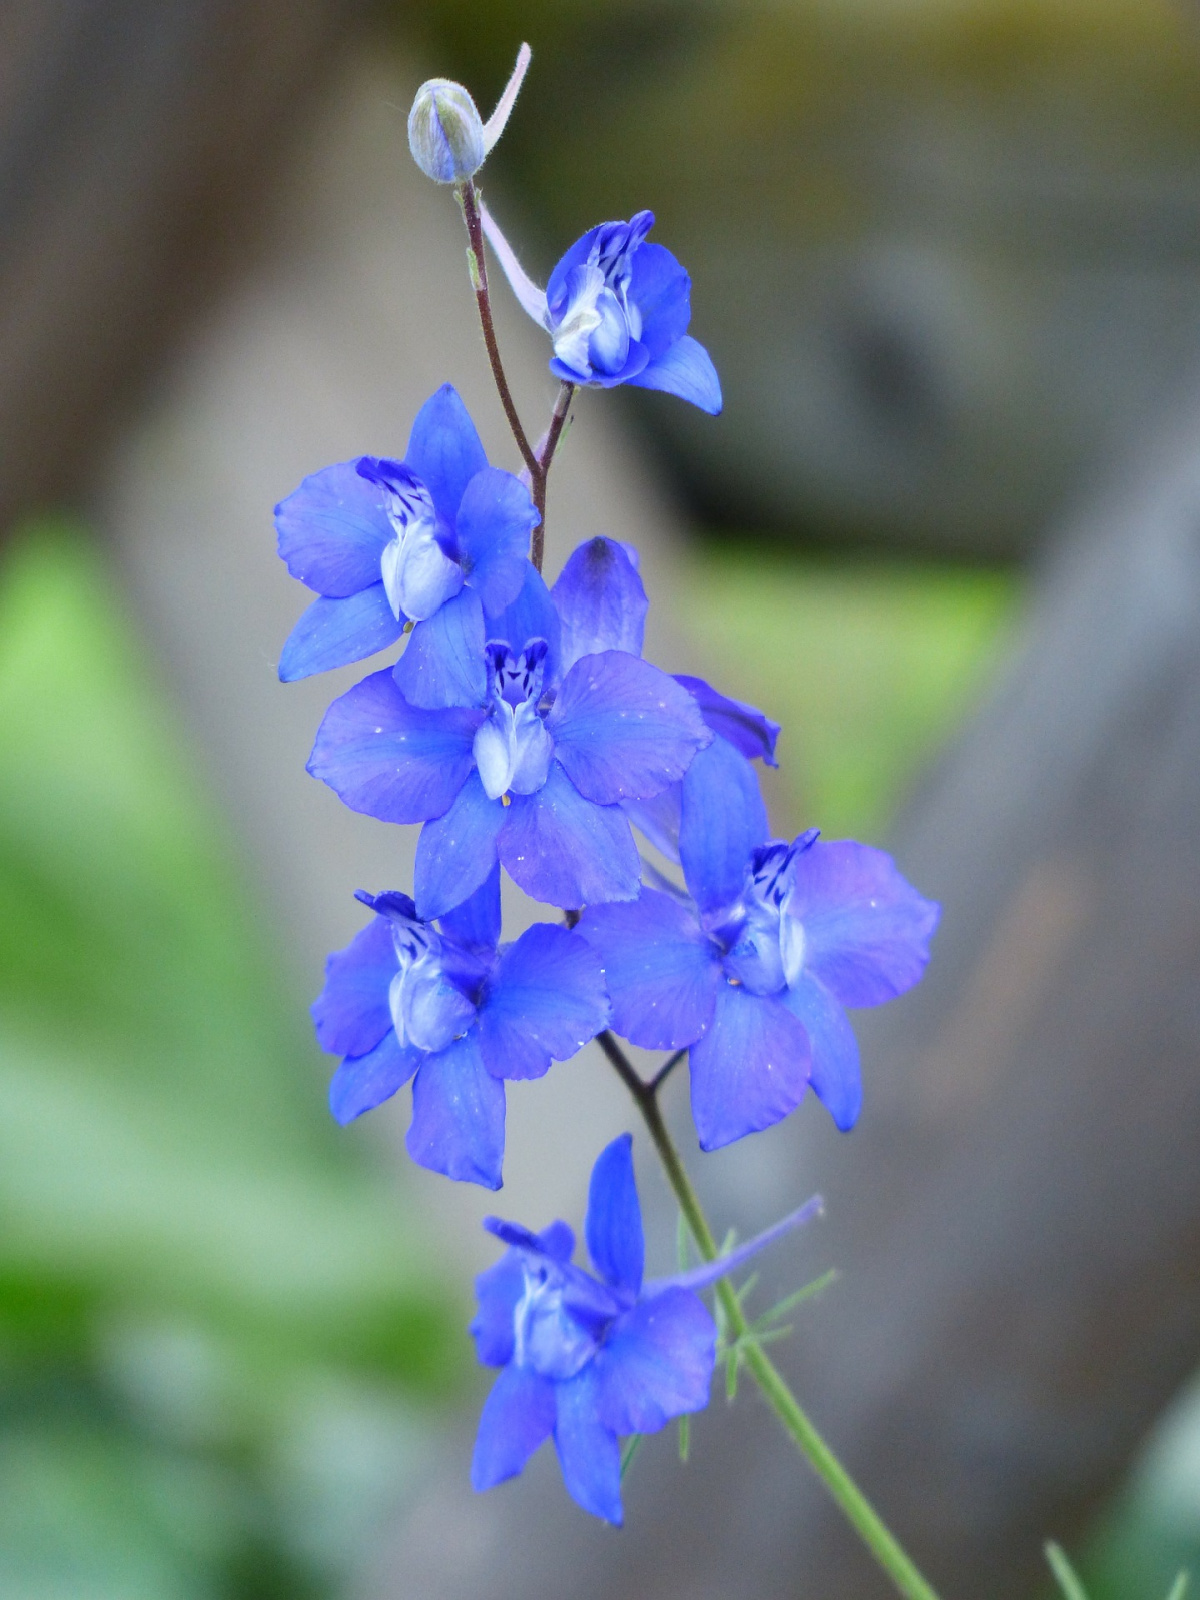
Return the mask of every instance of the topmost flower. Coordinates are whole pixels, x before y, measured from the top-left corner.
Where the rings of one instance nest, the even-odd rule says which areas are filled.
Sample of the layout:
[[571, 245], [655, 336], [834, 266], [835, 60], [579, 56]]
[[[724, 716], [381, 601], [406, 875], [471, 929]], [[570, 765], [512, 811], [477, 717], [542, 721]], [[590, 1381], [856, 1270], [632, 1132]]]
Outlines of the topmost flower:
[[530, 280], [486, 207], [482, 208], [483, 227], [524, 310], [550, 333], [555, 351], [549, 369], [566, 383], [599, 387], [626, 384], [673, 393], [715, 416], [723, 409], [719, 377], [705, 348], [686, 333], [690, 318], [690, 277], [672, 253], [663, 246], [645, 242], [655, 217], [646, 209], [627, 222], [613, 221], [592, 228], [567, 251], [552, 272], [545, 292]]

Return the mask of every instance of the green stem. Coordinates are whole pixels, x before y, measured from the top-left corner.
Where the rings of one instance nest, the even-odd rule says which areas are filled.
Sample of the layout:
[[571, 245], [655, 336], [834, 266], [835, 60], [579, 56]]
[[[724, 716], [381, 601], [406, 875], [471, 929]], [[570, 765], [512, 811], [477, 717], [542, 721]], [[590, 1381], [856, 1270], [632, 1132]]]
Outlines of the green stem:
[[[805, 1456], [842, 1511], [901, 1594], [912, 1600], [938, 1600], [936, 1593], [883, 1522], [794, 1397], [786, 1381], [755, 1338], [735, 1290], [727, 1279], [721, 1279], [715, 1288], [728, 1326], [738, 1341], [746, 1366], [794, 1443]], [[647, 1084], [638, 1075], [611, 1034], [604, 1033], [597, 1040], [630, 1091], [645, 1122], [698, 1251], [707, 1262], [718, 1258], [718, 1247], [697, 1196], [665, 1124], [657, 1101], [656, 1084]]]

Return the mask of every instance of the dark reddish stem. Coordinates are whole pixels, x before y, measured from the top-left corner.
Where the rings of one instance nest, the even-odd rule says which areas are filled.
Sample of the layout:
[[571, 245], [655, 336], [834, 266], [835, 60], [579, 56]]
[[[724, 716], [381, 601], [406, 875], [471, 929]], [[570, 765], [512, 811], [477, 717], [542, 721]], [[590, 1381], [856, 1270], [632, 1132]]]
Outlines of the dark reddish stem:
[[531, 445], [520, 418], [505, 373], [496, 336], [489, 295], [483, 230], [478, 198], [472, 181], [468, 180], [459, 191], [464, 218], [469, 237], [473, 285], [487, 354], [502, 406], [529, 476], [531, 494], [540, 519], [531, 539], [530, 559], [540, 573], [544, 558], [546, 493], [548, 473], [567, 418], [575, 385], [562, 382], [545, 439], [536, 451]]

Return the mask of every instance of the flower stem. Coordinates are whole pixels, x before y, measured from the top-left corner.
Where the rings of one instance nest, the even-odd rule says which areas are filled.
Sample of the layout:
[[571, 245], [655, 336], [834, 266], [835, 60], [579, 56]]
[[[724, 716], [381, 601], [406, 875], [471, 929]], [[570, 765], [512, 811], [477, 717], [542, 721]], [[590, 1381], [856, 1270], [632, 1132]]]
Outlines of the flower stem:
[[544, 557], [546, 492], [549, 469], [565, 423], [575, 386], [565, 381], [561, 384], [545, 439], [537, 450], [530, 444], [510, 389], [500, 353], [490, 302], [482, 222], [477, 194], [472, 180], [468, 179], [457, 190], [470, 243], [469, 264], [486, 351], [502, 406], [528, 473], [531, 494], [540, 519], [532, 535], [530, 560], [540, 574]]
[[[748, 1370], [798, 1449], [802, 1452], [848, 1520], [906, 1600], [937, 1600], [937, 1595], [865, 1497], [797, 1401], [787, 1383], [754, 1336], [738, 1296], [727, 1278], [715, 1286], [725, 1319], [737, 1342]], [[696, 1247], [706, 1262], [717, 1259], [718, 1245], [662, 1116], [656, 1093], [663, 1074], [648, 1084], [640, 1077], [610, 1032], [597, 1037], [602, 1049], [632, 1094], [653, 1141]]]
[[532, 563], [538, 571], [542, 570], [544, 555], [546, 518], [545, 512], [548, 475], [556, 449], [560, 441], [575, 389], [574, 385], [564, 380], [560, 385], [549, 427], [537, 453], [540, 465], [540, 475], [533, 480], [533, 498], [541, 520], [532, 535], [530, 557]]
[[527, 437], [510, 390], [500, 354], [490, 303], [482, 225], [476, 192], [472, 181], [468, 178], [458, 191], [470, 242], [471, 274], [487, 354], [502, 405], [519, 450], [535, 486], [542, 473], [541, 465]]

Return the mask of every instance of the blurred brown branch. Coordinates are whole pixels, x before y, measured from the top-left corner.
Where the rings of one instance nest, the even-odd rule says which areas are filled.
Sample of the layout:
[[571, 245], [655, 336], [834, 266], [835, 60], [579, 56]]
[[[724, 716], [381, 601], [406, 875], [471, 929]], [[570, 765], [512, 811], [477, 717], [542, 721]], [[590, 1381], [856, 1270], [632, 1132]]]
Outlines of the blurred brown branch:
[[123, 412], [124, 398], [252, 233], [255, 207], [322, 79], [345, 26], [358, 8], [353, 0], [13, 0], [0, 10], [0, 530], [25, 508], [61, 500], [79, 490], [89, 464]]

